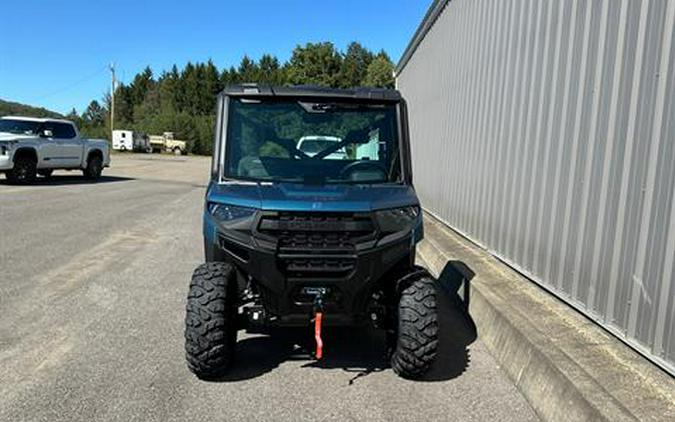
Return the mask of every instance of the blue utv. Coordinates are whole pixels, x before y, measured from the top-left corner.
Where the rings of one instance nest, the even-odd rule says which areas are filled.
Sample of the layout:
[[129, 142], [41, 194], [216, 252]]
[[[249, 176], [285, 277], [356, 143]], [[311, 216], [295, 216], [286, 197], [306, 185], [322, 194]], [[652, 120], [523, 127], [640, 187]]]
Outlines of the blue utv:
[[202, 379], [219, 378], [232, 365], [238, 330], [263, 332], [274, 327], [306, 327], [316, 337], [316, 359], [323, 358], [322, 326], [353, 326], [371, 324], [386, 331], [387, 351], [393, 369], [401, 376], [415, 378], [426, 372], [437, 354], [438, 324], [435, 281], [425, 271], [414, 265], [416, 244], [423, 238], [422, 214], [412, 181], [406, 105], [398, 91], [383, 89], [342, 90], [313, 87], [274, 87], [248, 84], [229, 87], [219, 94], [211, 179], [206, 193], [203, 222], [205, 262], [194, 271], [188, 295], [185, 333], [188, 368]]

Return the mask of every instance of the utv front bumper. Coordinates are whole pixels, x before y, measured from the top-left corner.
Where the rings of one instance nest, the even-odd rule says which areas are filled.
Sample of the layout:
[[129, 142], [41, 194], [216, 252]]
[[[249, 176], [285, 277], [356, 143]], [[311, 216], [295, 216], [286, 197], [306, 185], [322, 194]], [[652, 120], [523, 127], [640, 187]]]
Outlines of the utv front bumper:
[[[234, 264], [241, 274], [252, 279], [257, 288], [267, 317], [266, 322], [271, 325], [290, 326], [306, 326], [313, 311], [316, 289], [320, 288], [325, 292], [323, 296], [324, 324], [329, 325], [353, 325], [367, 321], [371, 297], [381, 281], [394, 283], [395, 279], [386, 280], [388, 273], [399, 263], [411, 265], [414, 254], [414, 231], [392, 235], [383, 235], [369, 213], [331, 213], [327, 214], [259, 212], [252, 221], [252, 229], [247, 240], [243, 232], [215, 227], [213, 243], [215, 247], [211, 253], [213, 260], [225, 260]], [[210, 247], [207, 243], [207, 260]]]

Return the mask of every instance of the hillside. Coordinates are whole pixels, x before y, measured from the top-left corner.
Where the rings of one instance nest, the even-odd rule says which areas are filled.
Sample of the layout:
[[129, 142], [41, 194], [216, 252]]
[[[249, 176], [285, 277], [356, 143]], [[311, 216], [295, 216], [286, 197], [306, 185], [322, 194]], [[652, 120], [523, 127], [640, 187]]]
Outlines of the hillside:
[[62, 118], [62, 115], [44, 108], [35, 107], [19, 103], [7, 101], [0, 99], [0, 116], [15, 115], [37, 117], [45, 117]]

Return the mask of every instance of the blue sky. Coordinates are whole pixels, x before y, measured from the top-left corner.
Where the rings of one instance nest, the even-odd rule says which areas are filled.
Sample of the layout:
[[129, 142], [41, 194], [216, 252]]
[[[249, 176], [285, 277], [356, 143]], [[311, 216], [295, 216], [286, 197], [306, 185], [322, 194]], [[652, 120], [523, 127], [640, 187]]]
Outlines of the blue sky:
[[204, 61], [211, 58], [219, 68], [237, 64], [244, 53], [256, 59], [264, 53], [274, 54], [282, 61], [287, 60], [294, 46], [308, 42], [331, 41], [342, 50], [353, 39], [373, 50], [384, 49], [397, 61], [430, 4], [430, 0], [292, 0], [150, 1], [66, 0], [60, 1], [10, 0], [3, 3], [3, 16], [0, 28], [0, 98], [44, 107], [64, 113], [75, 107], [80, 113], [91, 99], [100, 99], [109, 88], [110, 78], [107, 66], [113, 60], [118, 68], [118, 79], [128, 83], [138, 71], [149, 64], [157, 74], [175, 63], [181, 66], [188, 61]]

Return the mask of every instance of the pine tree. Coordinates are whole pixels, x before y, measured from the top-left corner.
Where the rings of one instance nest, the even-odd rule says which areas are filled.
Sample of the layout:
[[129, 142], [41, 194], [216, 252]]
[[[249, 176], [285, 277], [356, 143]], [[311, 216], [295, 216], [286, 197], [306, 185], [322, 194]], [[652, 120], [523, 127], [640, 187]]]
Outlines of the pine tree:
[[130, 87], [131, 93], [131, 101], [134, 106], [139, 105], [143, 102], [148, 91], [153, 87], [154, 83], [152, 70], [147, 66], [142, 72], [136, 75]]
[[97, 101], [93, 99], [90, 103], [84, 112], [82, 118], [85, 124], [89, 126], [101, 126], [105, 124], [105, 111]]
[[194, 115], [198, 114], [198, 99], [195, 97], [199, 89], [199, 82], [196, 67], [190, 62], [188, 62], [182, 72], [178, 89], [179, 95], [179, 104], [178, 111], [183, 111]]
[[367, 72], [367, 69], [373, 59], [373, 54], [368, 50], [363, 47], [357, 42], [351, 42], [348, 47], [340, 70], [339, 81], [340, 87], [347, 88], [362, 86], [364, 83]]
[[277, 58], [268, 54], [264, 54], [260, 59], [258, 64], [259, 74], [258, 82], [273, 85], [282, 85], [285, 80], [285, 76]]
[[259, 69], [256, 63], [252, 60], [245, 54], [240, 63], [238, 70], [238, 79], [244, 83], [250, 83], [257, 82], [259, 77]]
[[215, 99], [217, 95], [222, 89], [222, 85], [220, 79], [218, 70], [210, 58], [203, 70], [203, 91], [201, 92], [200, 103], [200, 111], [204, 114], [211, 114], [215, 109]]

